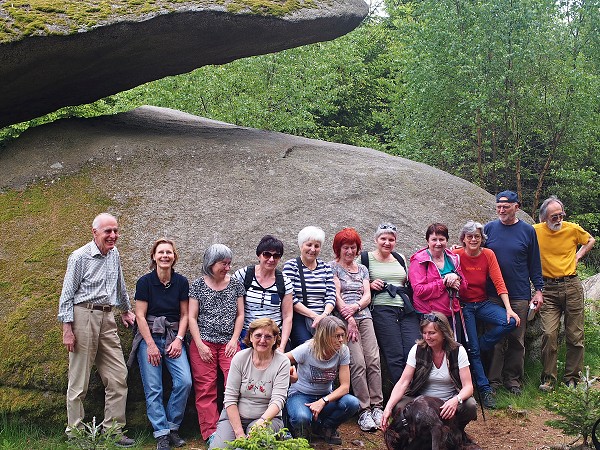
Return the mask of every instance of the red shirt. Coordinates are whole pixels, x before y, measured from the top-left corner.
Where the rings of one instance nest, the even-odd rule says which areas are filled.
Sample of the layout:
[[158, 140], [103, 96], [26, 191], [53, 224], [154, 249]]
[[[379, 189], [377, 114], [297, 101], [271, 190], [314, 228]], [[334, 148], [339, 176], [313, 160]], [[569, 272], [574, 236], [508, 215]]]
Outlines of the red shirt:
[[493, 251], [487, 248], [481, 248], [482, 252], [477, 257], [471, 257], [467, 255], [463, 248], [453, 251], [460, 256], [460, 263], [463, 273], [467, 280], [467, 286], [465, 290], [462, 284], [459, 293], [461, 301], [466, 302], [479, 302], [487, 299], [486, 284], [488, 277], [492, 280], [499, 295], [508, 293], [495, 255]]

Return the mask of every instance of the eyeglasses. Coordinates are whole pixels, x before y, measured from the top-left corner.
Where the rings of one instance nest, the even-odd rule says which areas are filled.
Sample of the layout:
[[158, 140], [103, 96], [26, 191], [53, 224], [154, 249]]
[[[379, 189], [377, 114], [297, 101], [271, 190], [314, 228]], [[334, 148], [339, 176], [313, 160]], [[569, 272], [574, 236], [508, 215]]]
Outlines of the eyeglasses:
[[496, 209], [500, 211], [501, 210], [507, 210], [513, 207], [513, 204], [509, 204], [505, 205], [496, 205]]
[[263, 251], [261, 254], [264, 258], [268, 260], [268, 259], [272, 258], [275, 260], [279, 260], [282, 256], [282, 254], [276, 253], [272, 253], [267, 251]]
[[474, 240], [479, 241], [482, 239], [481, 235], [476, 235], [469, 234], [465, 235], [465, 238], [470, 241], [470, 240]]
[[435, 314], [431, 313], [427, 314], [423, 314], [422, 319], [423, 320], [427, 320], [430, 322], [436, 322], [440, 320]]
[[560, 219], [562, 220], [567, 215], [563, 212], [560, 213], [551, 215], [550, 218], [551, 221], [556, 221]]
[[389, 224], [380, 224], [378, 228], [382, 230], [389, 229], [395, 232], [397, 231], [397, 227], [393, 225]]
[[264, 335], [259, 333], [256, 333], [251, 336], [259, 341], [262, 339], [263, 339], [266, 341], [270, 341], [274, 339], [274, 337], [275, 336], [266, 334]]

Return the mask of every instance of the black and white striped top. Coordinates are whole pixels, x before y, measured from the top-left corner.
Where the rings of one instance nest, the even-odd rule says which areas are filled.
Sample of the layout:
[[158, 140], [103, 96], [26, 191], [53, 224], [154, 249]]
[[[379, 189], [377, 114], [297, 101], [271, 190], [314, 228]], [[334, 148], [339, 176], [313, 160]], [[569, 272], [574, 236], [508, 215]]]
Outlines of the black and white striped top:
[[[336, 300], [335, 287], [333, 280], [333, 275], [330, 265], [317, 258], [317, 267], [312, 271], [302, 264], [302, 267], [305, 280], [307, 296], [307, 307], [320, 315], [324, 310], [326, 304], [329, 303], [335, 307]], [[291, 259], [286, 262], [283, 267], [283, 274], [291, 280], [294, 290], [294, 304], [303, 302], [302, 289], [298, 269], [297, 259]]]

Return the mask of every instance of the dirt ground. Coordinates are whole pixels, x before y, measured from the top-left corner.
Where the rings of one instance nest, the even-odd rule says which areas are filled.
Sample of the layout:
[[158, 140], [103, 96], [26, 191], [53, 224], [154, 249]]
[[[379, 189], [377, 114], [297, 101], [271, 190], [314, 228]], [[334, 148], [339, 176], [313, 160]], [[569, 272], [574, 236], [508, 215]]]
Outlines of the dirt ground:
[[[574, 439], [570, 436], [566, 436], [559, 430], [546, 425], [546, 420], [555, 419], [555, 415], [544, 410], [526, 411], [516, 411], [508, 409], [490, 412], [486, 410], [486, 421], [482, 419], [480, 413], [478, 420], [469, 424], [467, 430], [473, 440], [485, 450], [565, 450], [569, 448], [566, 444], [572, 444]], [[368, 433], [360, 431], [355, 422], [347, 422], [340, 427], [340, 432], [344, 444], [340, 446], [334, 446], [318, 442], [313, 445], [314, 450], [330, 450], [385, 449], [382, 432]], [[204, 450], [206, 447], [203, 441], [189, 441], [185, 449], [196, 450]]]

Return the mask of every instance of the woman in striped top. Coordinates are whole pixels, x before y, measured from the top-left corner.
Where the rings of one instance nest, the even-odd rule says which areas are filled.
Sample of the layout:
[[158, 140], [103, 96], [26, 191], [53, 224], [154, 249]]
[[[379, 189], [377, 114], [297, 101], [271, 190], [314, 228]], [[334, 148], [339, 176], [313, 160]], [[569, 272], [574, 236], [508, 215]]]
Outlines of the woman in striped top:
[[315, 329], [322, 318], [331, 314], [335, 307], [336, 297], [332, 271], [330, 266], [318, 258], [326, 235], [321, 228], [309, 226], [301, 230], [298, 235], [298, 243], [301, 255], [297, 258], [288, 260], [283, 267], [283, 274], [291, 280], [294, 288], [293, 299], [294, 315], [291, 336], [292, 349], [312, 338]]

